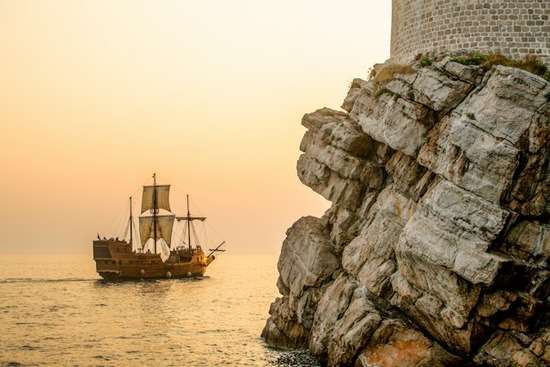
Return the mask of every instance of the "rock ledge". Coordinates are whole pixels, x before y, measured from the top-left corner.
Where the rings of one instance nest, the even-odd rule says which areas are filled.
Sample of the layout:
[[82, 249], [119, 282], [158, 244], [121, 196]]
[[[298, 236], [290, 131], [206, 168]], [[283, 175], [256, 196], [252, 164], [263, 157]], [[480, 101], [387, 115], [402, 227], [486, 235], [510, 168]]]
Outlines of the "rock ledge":
[[426, 67], [412, 64], [413, 73], [397, 74], [380, 85], [374, 80], [355, 79], [342, 106], [344, 112], [324, 108], [305, 115], [301, 123], [306, 127], [296, 171], [301, 182], [333, 203], [322, 218], [302, 217], [288, 230], [278, 263], [280, 297], [273, 303], [262, 335], [270, 345], [289, 348], [306, 347], [328, 366], [550, 366], [550, 286], [548, 260], [550, 253], [550, 82], [520, 69], [497, 66], [486, 72], [478, 67], [461, 65], [447, 58]]

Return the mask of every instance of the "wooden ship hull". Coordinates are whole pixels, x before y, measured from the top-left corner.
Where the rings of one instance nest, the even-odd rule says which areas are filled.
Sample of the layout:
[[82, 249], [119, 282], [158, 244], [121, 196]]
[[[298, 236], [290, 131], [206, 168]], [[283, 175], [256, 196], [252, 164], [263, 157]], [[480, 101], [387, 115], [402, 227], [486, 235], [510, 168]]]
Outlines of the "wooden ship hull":
[[163, 279], [197, 277], [203, 276], [209, 264], [215, 259], [214, 255], [206, 256], [200, 248], [188, 249], [180, 249], [172, 250], [168, 259], [164, 263], [159, 254], [133, 252], [130, 243], [123, 241], [111, 239], [93, 241], [93, 256], [96, 263], [96, 270], [103, 279], [113, 281], [131, 280], [152, 279]]

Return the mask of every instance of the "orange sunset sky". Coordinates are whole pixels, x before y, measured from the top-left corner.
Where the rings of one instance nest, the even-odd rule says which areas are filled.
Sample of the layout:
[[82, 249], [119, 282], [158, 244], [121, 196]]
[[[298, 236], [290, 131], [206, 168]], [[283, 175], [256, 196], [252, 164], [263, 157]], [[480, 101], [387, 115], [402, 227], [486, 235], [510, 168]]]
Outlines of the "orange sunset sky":
[[301, 215], [322, 215], [329, 203], [300, 183], [295, 172], [299, 143], [305, 129], [299, 124], [303, 114], [324, 106], [338, 108], [353, 77], [366, 77], [370, 66], [389, 57], [391, 10], [390, 0], [298, 0], [104, 1], [54, 0], [48, 1], [0, 0], [0, 157], [2, 176], [0, 183], [3, 207], [0, 213], [0, 253], [91, 253], [91, 242], [98, 233], [114, 236], [126, 214], [128, 195], [135, 194], [138, 207], [140, 185], [151, 183], [151, 174], [156, 171], [160, 182], [173, 184], [172, 208], [181, 212], [185, 206], [185, 193], [190, 193], [195, 208], [208, 217], [215, 231], [211, 239], [225, 238], [233, 252], [278, 252], [286, 229]]

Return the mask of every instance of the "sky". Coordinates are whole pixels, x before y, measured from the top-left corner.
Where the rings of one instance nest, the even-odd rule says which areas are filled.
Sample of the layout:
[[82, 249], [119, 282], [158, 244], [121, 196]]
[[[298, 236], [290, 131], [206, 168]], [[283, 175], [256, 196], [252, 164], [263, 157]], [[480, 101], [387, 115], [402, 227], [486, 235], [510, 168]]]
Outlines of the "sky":
[[321, 216], [330, 204], [297, 180], [296, 172], [299, 143], [305, 130], [299, 123], [303, 114], [325, 106], [338, 109], [353, 78], [366, 78], [370, 67], [389, 58], [391, 15], [390, 0], [282, 0], [272, 1], [254, 0], [148, 1], [131, 0], [0, 0], [0, 190], [3, 206], [0, 215], [0, 254], [91, 254], [91, 242], [97, 235], [122, 235], [130, 194], [135, 196], [134, 206], [139, 206], [141, 185], [152, 183], [151, 175], [156, 172], [159, 183], [172, 185], [172, 210], [183, 214], [186, 193], [191, 195], [191, 208], [199, 214], [208, 216], [209, 241], [227, 240], [229, 250], [236, 253], [278, 253], [288, 227], [302, 215]]

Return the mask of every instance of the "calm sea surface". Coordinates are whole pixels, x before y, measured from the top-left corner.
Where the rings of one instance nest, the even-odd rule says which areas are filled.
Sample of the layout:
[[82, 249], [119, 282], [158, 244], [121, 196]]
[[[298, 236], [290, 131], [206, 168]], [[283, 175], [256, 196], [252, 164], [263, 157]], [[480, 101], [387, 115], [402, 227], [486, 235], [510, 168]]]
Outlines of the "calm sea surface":
[[200, 280], [171, 280], [116, 283], [105, 283], [98, 280], [93, 263], [89, 257], [53, 256], [38, 257], [8, 256], [0, 257], [0, 365], [40, 365], [63, 366], [67, 365], [120, 366], [215, 366], [222, 365], [245, 366], [315, 366], [314, 362], [304, 352], [284, 352], [268, 348], [259, 337], [268, 313], [269, 305], [276, 295], [276, 256], [222, 254], [209, 267], [206, 277]]

